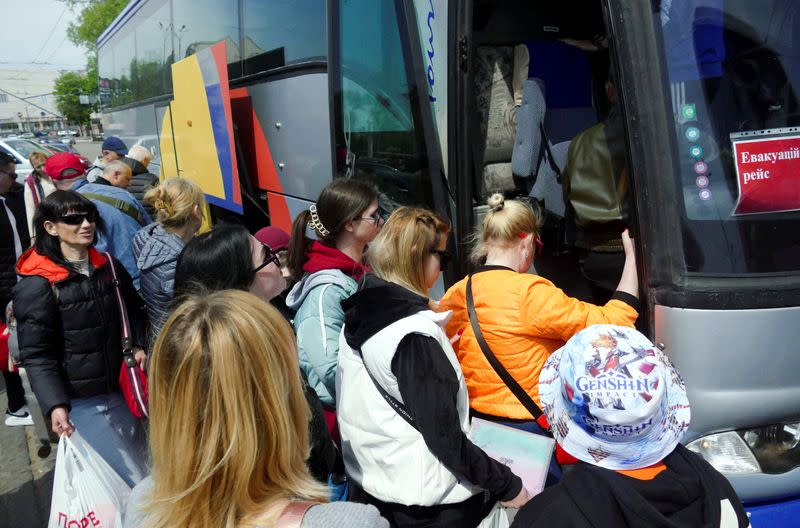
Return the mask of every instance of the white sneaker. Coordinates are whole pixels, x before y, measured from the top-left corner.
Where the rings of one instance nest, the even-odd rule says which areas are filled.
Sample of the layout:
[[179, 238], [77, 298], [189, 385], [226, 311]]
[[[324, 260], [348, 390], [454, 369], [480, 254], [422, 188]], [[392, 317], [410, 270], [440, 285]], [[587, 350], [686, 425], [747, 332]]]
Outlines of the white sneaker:
[[14, 413], [7, 409], [5, 413], [5, 426], [33, 426], [33, 420], [26, 406], [24, 406]]

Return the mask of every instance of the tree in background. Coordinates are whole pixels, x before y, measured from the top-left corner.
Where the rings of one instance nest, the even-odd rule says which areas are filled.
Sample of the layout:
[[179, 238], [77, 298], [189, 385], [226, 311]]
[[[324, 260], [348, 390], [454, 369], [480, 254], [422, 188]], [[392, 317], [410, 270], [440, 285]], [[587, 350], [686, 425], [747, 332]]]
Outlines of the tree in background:
[[97, 78], [75, 72], [64, 72], [56, 79], [53, 91], [59, 111], [71, 122], [77, 122], [83, 124], [89, 123], [92, 106], [79, 103], [79, 95], [97, 93]]
[[129, 0], [63, 0], [74, 10], [81, 7], [77, 20], [68, 26], [67, 35], [71, 42], [87, 50], [87, 66], [85, 76], [71, 71], [63, 73], [55, 81], [54, 94], [59, 111], [68, 119], [83, 124], [88, 124], [93, 107], [89, 105], [80, 105], [79, 100], [79, 95], [98, 96], [97, 50], [96, 43], [97, 39], [123, 9]]

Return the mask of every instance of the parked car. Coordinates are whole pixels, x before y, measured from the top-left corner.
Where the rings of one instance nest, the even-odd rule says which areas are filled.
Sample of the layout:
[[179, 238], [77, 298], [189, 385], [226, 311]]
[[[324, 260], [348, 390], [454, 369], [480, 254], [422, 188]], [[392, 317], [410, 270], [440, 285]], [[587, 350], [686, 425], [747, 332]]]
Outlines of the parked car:
[[0, 149], [11, 155], [16, 161], [16, 167], [17, 181], [23, 183], [25, 179], [33, 170], [32, 166], [28, 160], [29, 154], [36, 150], [41, 150], [52, 153], [53, 152], [34, 142], [20, 138], [13, 138], [0, 140]]
[[18, 136], [22, 138], [29, 139], [34, 138], [34, 134], [30, 132], [25, 132], [19, 135], [21, 136]]

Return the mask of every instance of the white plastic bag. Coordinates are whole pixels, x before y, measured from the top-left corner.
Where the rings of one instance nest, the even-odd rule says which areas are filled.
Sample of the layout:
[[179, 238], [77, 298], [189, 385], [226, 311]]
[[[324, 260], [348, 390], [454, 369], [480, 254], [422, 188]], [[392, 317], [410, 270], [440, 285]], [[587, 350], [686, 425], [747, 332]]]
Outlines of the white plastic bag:
[[500, 503], [498, 502], [488, 515], [478, 526], [478, 528], [509, 528], [510, 524], [508, 513], [505, 508], [501, 507]]
[[131, 489], [76, 431], [70, 438], [62, 436], [59, 442], [56, 462], [50, 515], [47, 528], [122, 528], [122, 519]]

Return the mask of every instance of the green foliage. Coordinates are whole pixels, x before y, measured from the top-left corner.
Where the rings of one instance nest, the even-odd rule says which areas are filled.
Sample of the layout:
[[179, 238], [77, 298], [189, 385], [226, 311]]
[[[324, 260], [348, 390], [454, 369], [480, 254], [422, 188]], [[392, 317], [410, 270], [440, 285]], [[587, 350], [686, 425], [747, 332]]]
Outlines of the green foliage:
[[76, 21], [71, 23], [67, 29], [67, 35], [70, 41], [88, 50], [86, 74], [82, 75], [75, 72], [64, 72], [56, 79], [54, 87], [54, 94], [59, 111], [72, 122], [88, 123], [90, 114], [94, 108], [90, 105], [82, 105], [79, 101], [79, 95], [98, 95], [98, 75], [96, 42], [101, 33], [106, 29], [127, 4], [129, 0], [63, 0], [69, 5], [71, 9], [82, 8]]
[[64, 72], [56, 79], [53, 91], [58, 109], [69, 121], [83, 123], [88, 123], [90, 114], [92, 110], [92, 106], [79, 104], [79, 95], [91, 94], [97, 92], [96, 68], [94, 76], [85, 75], [75, 72]]
[[[96, 51], [96, 40], [128, 3], [128, 0], [90, 0], [82, 10], [76, 22], [71, 22], [67, 29], [68, 38], [76, 45], [81, 46], [92, 52]], [[73, 0], [67, 0], [73, 9], [79, 4]]]

